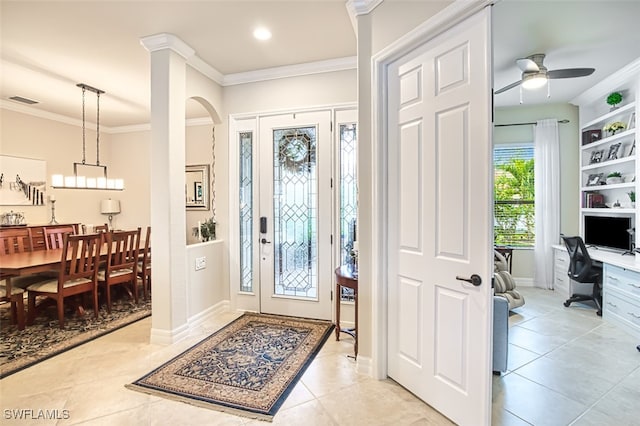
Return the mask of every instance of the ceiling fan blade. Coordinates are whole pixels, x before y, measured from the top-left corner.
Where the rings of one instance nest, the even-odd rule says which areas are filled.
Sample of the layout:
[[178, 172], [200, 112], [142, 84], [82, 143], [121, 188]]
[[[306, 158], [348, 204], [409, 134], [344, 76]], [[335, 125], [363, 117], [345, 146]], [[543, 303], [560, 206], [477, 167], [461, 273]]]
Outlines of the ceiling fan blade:
[[522, 81], [520, 80], [516, 82], [515, 82], [504, 87], [495, 91], [494, 94], [499, 94], [506, 91], [516, 87], [520, 85]]
[[594, 68], [572, 68], [570, 69], [561, 69], [548, 71], [547, 76], [552, 79], [582, 77], [591, 75], [595, 70]]
[[535, 61], [530, 58], [521, 58], [516, 60], [516, 63], [519, 68], [524, 72], [535, 72], [539, 71], [539, 67], [536, 63]]

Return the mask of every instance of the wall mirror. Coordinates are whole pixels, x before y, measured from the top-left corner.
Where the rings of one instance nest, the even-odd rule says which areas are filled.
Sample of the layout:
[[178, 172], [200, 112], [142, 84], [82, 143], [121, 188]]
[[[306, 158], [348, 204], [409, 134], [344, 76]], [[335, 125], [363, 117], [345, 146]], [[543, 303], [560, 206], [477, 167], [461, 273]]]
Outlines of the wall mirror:
[[209, 165], [186, 165], [185, 194], [186, 210], [209, 210]]

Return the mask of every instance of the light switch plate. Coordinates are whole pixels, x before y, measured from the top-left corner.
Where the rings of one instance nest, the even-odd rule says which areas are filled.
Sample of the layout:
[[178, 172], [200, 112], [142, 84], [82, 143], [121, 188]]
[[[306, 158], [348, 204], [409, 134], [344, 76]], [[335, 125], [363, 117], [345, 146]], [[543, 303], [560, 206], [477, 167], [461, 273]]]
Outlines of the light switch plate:
[[204, 257], [199, 257], [195, 259], [195, 270], [201, 270], [206, 268], [206, 257], [202, 256]]

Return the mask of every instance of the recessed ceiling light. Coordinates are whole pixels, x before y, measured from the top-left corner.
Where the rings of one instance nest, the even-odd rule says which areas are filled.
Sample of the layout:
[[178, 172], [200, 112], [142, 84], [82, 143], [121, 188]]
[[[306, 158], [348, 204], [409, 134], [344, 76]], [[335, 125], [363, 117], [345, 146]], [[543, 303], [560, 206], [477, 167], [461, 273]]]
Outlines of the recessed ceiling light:
[[256, 39], [261, 40], [268, 40], [270, 39], [272, 35], [271, 33], [267, 28], [263, 27], [259, 27], [254, 30], [253, 34]]

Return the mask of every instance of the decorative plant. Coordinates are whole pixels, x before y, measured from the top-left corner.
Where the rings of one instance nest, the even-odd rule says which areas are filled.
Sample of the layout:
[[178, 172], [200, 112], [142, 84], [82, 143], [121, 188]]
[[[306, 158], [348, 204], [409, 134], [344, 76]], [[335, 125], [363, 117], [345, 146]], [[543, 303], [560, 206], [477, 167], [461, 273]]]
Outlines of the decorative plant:
[[607, 104], [608, 104], [615, 108], [617, 104], [619, 104], [622, 100], [623, 99], [621, 93], [617, 92], [614, 92], [609, 95], [608, 96], [606, 100]]
[[617, 131], [625, 129], [626, 127], [625, 123], [624, 123], [620, 121], [616, 121], [616, 122], [609, 123], [607, 124], [603, 127], [603, 131], [608, 132], [615, 134]]
[[635, 202], [635, 191], [631, 191], [627, 193], [629, 197], [631, 202]]
[[613, 172], [609, 173], [607, 177], [609, 178], [613, 178], [617, 177], [620, 178], [622, 177], [621, 173], [616, 171], [617, 172]]
[[200, 224], [200, 228], [198, 231], [198, 226], [192, 227], [193, 236], [197, 237], [201, 237], [202, 241], [208, 241], [216, 239], [216, 222], [213, 217], [206, 220]]

